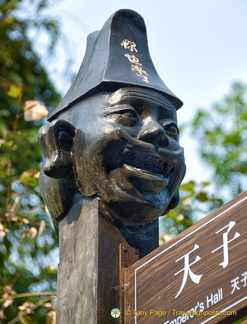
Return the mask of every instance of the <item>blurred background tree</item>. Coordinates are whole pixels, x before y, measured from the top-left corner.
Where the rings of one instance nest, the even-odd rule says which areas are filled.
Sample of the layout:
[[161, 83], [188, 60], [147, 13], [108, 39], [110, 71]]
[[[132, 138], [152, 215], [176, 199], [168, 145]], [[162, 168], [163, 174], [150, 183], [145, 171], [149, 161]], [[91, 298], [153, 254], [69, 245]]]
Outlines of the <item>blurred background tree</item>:
[[[38, 188], [39, 165], [42, 159], [42, 154], [37, 139], [37, 133], [42, 121], [41, 120], [48, 112], [45, 107], [53, 108], [58, 104], [60, 97], [52, 83], [46, 69], [42, 64], [40, 56], [34, 48], [37, 37], [45, 36], [48, 46], [47, 55], [52, 55], [57, 41], [60, 34], [58, 22], [43, 14], [43, 10], [50, 6], [50, 1], [46, 0], [29, 1], [25, 0], [6, 0], [0, 2], [0, 156], [0, 256], [0, 323], [47, 323], [54, 323], [54, 313], [53, 306], [50, 301], [56, 290], [56, 271], [51, 268], [53, 252], [57, 247], [57, 239], [46, 213]], [[31, 38], [31, 34], [36, 36]]]
[[220, 101], [215, 103], [208, 109], [199, 109], [190, 127], [192, 136], [195, 136], [200, 144], [198, 151], [202, 159], [212, 170], [212, 177], [216, 184], [216, 189], [220, 192], [224, 191], [226, 196], [231, 197], [235, 196], [247, 189], [247, 183], [246, 179], [247, 171], [247, 88], [245, 84], [241, 82], [234, 82], [228, 95]]

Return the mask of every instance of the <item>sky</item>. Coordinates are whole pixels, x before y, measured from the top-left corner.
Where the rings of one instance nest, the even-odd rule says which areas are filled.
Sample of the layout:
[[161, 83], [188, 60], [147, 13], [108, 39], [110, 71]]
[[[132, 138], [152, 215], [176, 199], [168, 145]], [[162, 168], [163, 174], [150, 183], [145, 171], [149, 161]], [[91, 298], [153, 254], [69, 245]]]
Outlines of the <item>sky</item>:
[[[61, 40], [55, 59], [50, 62], [49, 68], [57, 86], [61, 92], [65, 94], [71, 82], [69, 78], [59, 76], [64, 66], [66, 57], [71, 56], [70, 72], [77, 73], [84, 55], [87, 35], [96, 30], [100, 30], [108, 18], [116, 11], [120, 9], [131, 9], [137, 11], [144, 19], [146, 24], [150, 54], [157, 71], [161, 78], [170, 89], [184, 102], [184, 106], [178, 111], [178, 120], [179, 124], [192, 120], [197, 108], [202, 107], [209, 109], [213, 102], [221, 100], [223, 96], [227, 94], [233, 81], [240, 80], [247, 82], [247, 2], [243, 0], [134, 0], [127, 0], [62, 0], [53, 2], [53, 6], [49, 10], [48, 14], [59, 19], [64, 36]], [[187, 135], [183, 137], [181, 143], [184, 147], [187, 167], [187, 174], [184, 181], [195, 179], [199, 181], [206, 180], [210, 172], [205, 165], [202, 165], [198, 157], [196, 141]]]

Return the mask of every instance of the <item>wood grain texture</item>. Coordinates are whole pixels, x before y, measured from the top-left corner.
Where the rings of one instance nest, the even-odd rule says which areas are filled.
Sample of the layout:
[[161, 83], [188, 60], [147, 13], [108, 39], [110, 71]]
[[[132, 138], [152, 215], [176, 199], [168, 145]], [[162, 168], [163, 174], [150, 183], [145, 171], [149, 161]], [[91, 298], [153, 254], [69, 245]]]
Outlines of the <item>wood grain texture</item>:
[[[247, 191], [191, 227], [166, 244], [160, 247], [128, 268], [126, 272], [126, 292], [125, 297], [126, 305], [125, 314], [131, 313], [125, 316], [125, 323], [145, 324], [149, 323], [156, 324], [201, 323], [218, 323], [225, 320], [227, 316], [210, 316], [210, 312], [206, 317], [204, 312], [199, 316], [191, 316], [176, 312], [199, 311], [209, 312], [216, 311], [239, 311], [245, 308], [247, 314], [247, 264], [246, 260], [247, 252]], [[196, 275], [202, 275], [198, 284], [192, 281], [193, 274], [187, 274], [185, 284], [182, 290], [181, 288], [184, 275], [185, 254], [194, 249], [197, 244], [198, 248], [189, 255], [190, 271]], [[226, 258], [223, 252], [223, 236], [227, 244], [228, 263], [224, 268], [221, 264]], [[232, 220], [237, 223], [230, 229], [229, 225]], [[233, 315], [231, 321], [234, 322], [238, 316]], [[238, 287], [233, 288], [234, 279]], [[135, 310], [143, 312], [137, 316]], [[154, 313], [156, 310], [164, 313]], [[218, 247], [222, 247], [213, 253]], [[202, 258], [196, 261], [197, 257]]]
[[121, 289], [120, 296], [120, 308], [122, 311], [122, 315], [120, 319], [121, 324], [124, 324], [124, 320], [123, 311], [125, 308], [124, 289], [125, 289], [124, 284], [126, 279], [125, 276], [126, 272], [125, 271], [128, 267], [136, 262], [139, 258], [139, 251], [136, 249], [132, 247], [127, 246], [123, 244], [120, 244], [119, 249], [119, 263], [120, 285]]
[[98, 198], [94, 199], [82, 199], [78, 200], [65, 218], [60, 222], [59, 237], [60, 256], [58, 278], [57, 319], [57, 323], [62, 324], [116, 324], [116, 319], [111, 317], [110, 312], [112, 308], [120, 308], [120, 294], [121, 290], [119, 269], [119, 245], [123, 243], [126, 247], [130, 248], [116, 227], [99, 214], [98, 207]]

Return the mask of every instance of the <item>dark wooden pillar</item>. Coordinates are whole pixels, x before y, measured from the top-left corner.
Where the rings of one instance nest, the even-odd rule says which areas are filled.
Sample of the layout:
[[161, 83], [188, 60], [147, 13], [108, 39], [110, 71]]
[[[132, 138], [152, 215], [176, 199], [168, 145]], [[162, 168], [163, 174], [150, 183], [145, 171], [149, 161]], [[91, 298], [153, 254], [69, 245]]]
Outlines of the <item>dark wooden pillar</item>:
[[[99, 214], [98, 207], [98, 198], [94, 199], [78, 199], [66, 217], [59, 223], [59, 237], [60, 255], [58, 279], [57, 318], [57, 323], [62, 324], [116, 324], [116, 319], [111, 317], [110, 313], [111, 309], [116, 308], [122, 309], [121, 290], [122, 279], [120, 277], [121, 267], [127, 266], [137, 260], [136, 250], [130, 247], [124, 239], [116, 227]], [[127, 258], [123, 261], [119, 262], [121, 248], [129, 253], [133, 254], [133, 258]]]

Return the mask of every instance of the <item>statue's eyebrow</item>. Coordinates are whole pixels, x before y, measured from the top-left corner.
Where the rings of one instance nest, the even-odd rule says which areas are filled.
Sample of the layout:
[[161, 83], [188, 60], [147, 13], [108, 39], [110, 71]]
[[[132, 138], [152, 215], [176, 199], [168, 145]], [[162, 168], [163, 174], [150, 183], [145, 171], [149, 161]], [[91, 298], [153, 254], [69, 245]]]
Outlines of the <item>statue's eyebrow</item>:
[[120, 89], [114, 93], [111, 98], [108, 106], [109, 110], [119, 105], [131, 105], [136, 111], [140, 116], [145, 108], [145, 102], [152, 101], [154, 106], [159, 108], [160, 112], [159, 113], [159, 119], [171, 119], [177, 121], [176, 112], [176, 108], [172, 101], [167, 98], [161, 94], [157, 92], [139, 88], [130, 88], [126, 89]]
[[142, 113], [145, 108], [145, 103], [148, 99], [152, 99], [154, 103], [155, 106], [160, 108], [160, 112], [159, 117], [161, 119], [166, 118], [168, 114], [169, 115], [176, 118], [176, 111], [173, 106], [166, 101], [159, 98], [142, 97], [136, 98], [136, 96], [128, 94], [124, 95], [122, 95], [119, 99], [115, 101], [115, 100], [111, 102], [108, 108], [111, 109], [119, 105], [129, 104], [130, 105], [136, 110], [138, 114], [142, 114]]
[[177, 123], [176, 109], [175, 111], [171, 106], [166, 104], [162, 104], [161, 106], [160, 104], [160, 108], [159, 119], [166, 119], [168, 117], [172, 117], [176, 122]]

